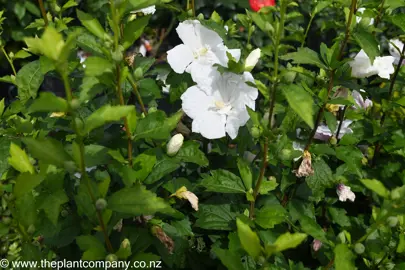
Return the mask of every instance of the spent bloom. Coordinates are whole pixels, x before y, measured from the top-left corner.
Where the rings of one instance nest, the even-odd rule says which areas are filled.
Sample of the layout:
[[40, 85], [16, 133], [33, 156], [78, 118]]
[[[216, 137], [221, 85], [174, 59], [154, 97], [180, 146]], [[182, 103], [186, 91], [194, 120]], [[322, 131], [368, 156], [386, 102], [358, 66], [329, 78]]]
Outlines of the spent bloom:
[[352, 192], [350, 187], [346, 186], [343, 184], [338, 184], [336, 188], [336, 191], [340, 201], [345, 202], [347, 199], [353, 202], [354, 202], [355, 198], [355, 194]]
[[154, 5], [141, 9], [130, 12], [133, 13], [143, 13], [145, 15], [151, 15], [155, 13], [156, 11], [156, 7], [157, 6]]
[[[332, 136], [336, 135], [338, 127], [341, 121], [337, 121], [337, 126], [336, 130], [332, 133], [328, 126], [324, 124], [318, 126], [314, 138], [317, 139], [324, 141], [328, 141]], [[341, 139], [345, 134], [349, 134], [353, 133], [353, 130], [349, 128], [349, 125], [353, 122], [350, 120], [344, 120], [339, 134], [339, 138], [337, 139]]]
[[304, 151], [303, 155], [303, 159], [298, 169], [293, 171], [297, 177], [301, 177], [313, 175], [314, 173], [314, 171], [312, 167], [311, 154], [310, 155], [309, 151]]
[[198, 211], [198, 197], [192, 192], [188, 191], [186, 187], [184, 186], [180, 187], [175, 193], [171, 195], [171, 197], [174, 196], [180, 199], [185, 199], [189, 201], [192, 207], [195, 211]]
[[367, 108], [372, 106], [373, 104], [371, 100], [367, 98], [364, 100], [360, 92], [362, 92], [366, 92], [363, 90], [361, 88], [359, 93], [359, 91], [354, 90], [352, 91], [352, 95], [356, 103], [355, 107], [358, 108], [360, 108], [366, 110]]
[[[405, 44], [398, 39], [391, 39], [389, 43], [389, 51], [392, 57], [393, 56], [395, 59], [394, 64], [398, 65], [399, 63], [400, 58], [404, 45]], [[405, 63], [403, 60], [402, 65]]]
[[275, 6], [275, 0], [249, 0], [250, 5], [252, 9], [253, 10], [257, 12], [258, 11], [263, 7], [270, 6]]
[[261, 51], [260, 48], [257, 48], [250, 53], [246, 59], [245, 64], [245, 70], [250, 72], [251, 71], [252, 71], [254, 67], [255, 67], [259, 60], [261, 55]]
[[180, 149], [183, 144], [184, 138], [182, 134], [180, 133], [178, 133], [171, 138], [167, 145], [167, 155], [172, 156], [176, 155], [177, 153]]
[[205, 27], [198, 20], [187, 20], [181, 23], [180, 23], [176, 30], [180, 38], [183, 42], [167, 52], [167, 59], [169, 64], [176, 73], [182, 73], [185, 71], [192, 74], [199, 73], [203, 70], [203, 66], [207, 66], [211, 67], [215, 64], [219, 64], [223, 66], [227, 66], [228, 60], [227, 52], [231, 54], [239, 62], [241, 51], [238, 49], [229, 49], [225, 46], [221, 37], [216, 32]]
[[[358, 10], [357, 8], [357, 12], [361, 13], [362, 15], [366, 9], [364, 8], [359, 8]], [[362, 17], [358, 16], [356, 16], [356, 23], [360, 23], [360, 22], [362, 19]], [[374, 23], [374, 18], [371, 18], [370, 21], [369, 25], [373, 25]]]
[[316, 252], [321, 248], [323, 244], [320, 240], [316, 239], [314, 239], [312, 243], [312, 247], [315, 252]]
[[355, 56], [354, 61], [348, 62], [352, 69], [352, 77], [359, 78], [364, 78], [372, 76], [377, 75], [382, 78], [389, 79], [391, 74], [395, 71], [393, 64], [396, 59], [392, 56], [376, 57], [373, 64], [367, 54], [362, 50]]
[[245, 125], [249, 118], [246, 106], [255, 109], [255, 101], [258, 96], [258, 90], [254, 87], [247, 85], [246, 82], [254, 82], [252, 75], [247, 72], [241, 75], [226, 72], [221, 75], [216, 69], [212, 69], [209, 75], [212, 79], [210, 84], [200, 81], [201, 77], [197, 78], [197, 85], [190, 87], [186, 91], [181, 97], [183, 110], [189, 117], [193, 119], [192, 126], [192, 132], [199, 133], [206, 138], [211, 139], [216, 139], [224, 137], [226, 133], [233, 139], [237, 137], [239, 127]]

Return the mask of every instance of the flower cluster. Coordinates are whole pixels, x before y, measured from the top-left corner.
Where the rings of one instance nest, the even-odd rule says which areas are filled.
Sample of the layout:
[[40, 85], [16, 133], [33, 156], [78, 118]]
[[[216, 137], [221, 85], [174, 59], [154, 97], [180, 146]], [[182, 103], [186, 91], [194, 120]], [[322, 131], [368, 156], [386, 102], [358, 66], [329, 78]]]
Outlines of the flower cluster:
[[[205, 27], [197, 20], [188, 20], [179, 24], [176, 30], [183, 43], [168, 51], [167, 61], [176, 73], [182, 73], [186, 72], [190, 73], [193, 81], [197, 84], [187, 89], [181, 97], [183, 110], [189, 117], [193, 119], [192, 127], [192, 131], [198, 133], [209, 139], [215, 139], [224, 137], [226, 133], [233, 139], [237, 137], [239, 127], [245, 125], [249, 118], [249, 116], [246, 106], [255, 109], [255, 101], [258, 96], [258, 89], [247, 84], [247, 82], [254, 83], [253, 77], [249, 72], [245, 72], [241, 75], [228, 72], [220, 73], [214, 65], [228, 66], [228, 54], [232, 55], [235, 60], [239, 61], [241, 53], [239, 49], [229, 49], [223, 42], [222, 38], [215, 32]], [[247, 70], [251, 70], [253, 65], [257, 63], [257, 60], [260, 56], [260, 51], [255, 50], [249, 59], [249, 66]]]

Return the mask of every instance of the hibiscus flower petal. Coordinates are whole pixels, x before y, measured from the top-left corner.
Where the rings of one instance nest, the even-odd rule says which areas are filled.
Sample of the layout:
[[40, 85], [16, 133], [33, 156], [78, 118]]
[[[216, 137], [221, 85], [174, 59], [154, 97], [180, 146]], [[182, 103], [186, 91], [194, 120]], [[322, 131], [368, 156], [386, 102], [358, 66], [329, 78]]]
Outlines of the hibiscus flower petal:
[[212, 111], [205, 111], [198, 116], [192, 123], [192, 131], [197, 133], [201, 133], [202, 136], [208, 139], [218, 139], [223, 137], [226, 135], [225, 133], [226, 115], [222, 114]]
[[191, 86], [193, 87], [188, 88], [185, 93], [181, 96], [183, 110], [190, 118], [195, 119], [202, 114], [207, 111], [212, 106], [214, 106], [215, 102], [212, 96], [207, 95], [200, 87], [196, 86]]
[[181, 23], [180, 23], [176, 29], [177, 34], [178, 33], [179, 37], [183, 42], [186, 46], [187, 46], [192, 50], [201, 48], [203, 43], [201, 43], [200, 33], [198, 27], [200, 26], [200, 22], [196, 20], [187, 20]]
[[190, 48], [183, 44], [180, 44], [167, 52], [167, 58], [168, 62], [173, 70], [177, 73], [183, 73], [187, 67], [194, 59], [193, 53], [192, 52]]

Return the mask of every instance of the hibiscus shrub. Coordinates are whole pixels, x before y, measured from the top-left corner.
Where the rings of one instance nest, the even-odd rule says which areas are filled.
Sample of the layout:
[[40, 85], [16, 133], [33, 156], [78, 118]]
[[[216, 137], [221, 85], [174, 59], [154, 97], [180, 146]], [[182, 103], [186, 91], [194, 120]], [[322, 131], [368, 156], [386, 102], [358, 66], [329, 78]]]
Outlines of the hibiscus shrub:
[[[405, 2], [400, 0], [336, 0], [304, 1], [298, 0], [180, 1], [160, 0], [60, 1], [11, 1], [14, 8], [0, 12], [3, 40], [1, 44], [9, 74], [0, 78], [4, 89], [13, 89], [0, 103], [1, 253], [9, 261], [71, 260], [162, 261], [162, 268], [179, 269], [405, 269], [405, 45]], [[26, 29], [19, 28], [19, 35], [10, 34], [17, 18]]]

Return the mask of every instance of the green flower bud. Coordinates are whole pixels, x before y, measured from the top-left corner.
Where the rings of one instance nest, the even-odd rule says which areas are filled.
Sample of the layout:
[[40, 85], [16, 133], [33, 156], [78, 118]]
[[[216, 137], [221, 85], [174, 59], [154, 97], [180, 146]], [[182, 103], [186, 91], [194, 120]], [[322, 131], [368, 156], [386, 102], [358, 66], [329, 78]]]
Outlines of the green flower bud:
[[137, 67], [134, 73], [135, 79], [136, 81], [137, 79], [137, 81], [143, 78], [143, 72], [142, 68], [138, 67], [138, 69]]
[[76, 164], [72, 161], [66, 161], [65, 163], [64, 161], [64, 166], [65, 170], [69, 172], [69, 173], [73, 173], [76, 172]]
[[365, 249], [365, 246], [361, 243], [356, 243], [354, 247], [355, 252], [360, 255], [360, 254], [364, 253]]
[[262, 132], [261, 131], [259, 127], [255, 126], [254, 125], [251, 129], [251, 133], [253, 137], [253, 138], [257, 139], [260, 138]]
[[83, 121], [79, 118], [76, 118], [74, 119], [77, 130], [79, 130], [79, 132], [83, 130], [84, 126], [84, 125]]
[[332, 136], [329, 141], [332, 145], [336, 145], [337, 143], [337, 138], [334, 136]]
[[118, 261], [118, 257], [114, 254], [110, 254], [106, 256], [105, 261], [114, 262], [114, 261]]
[[9, 217], [3, 217], [2, 220], [3, 223], [7, 225], [9, 225], [12, 221], [13, 220]]
[[187, 9], [187, 13], [189, 16], [193, 16], [193, 11], [194, 10], [190, 9], [188, 11]]
[[95, 204], [97, 210], [102, 210], [106, 208], [107, 206], [107, 201], [105, 199], [101, 198], [97, 200]]
[[69, 213], [68, 211], [64, 209], [64, 210], [61, 211], [61, 216], [65, 218], [66, 217], [70, 214]]
[[27, 231], [29, 235], [30, 234], [33, 234], [36, 230], [35, 226], [32, 224], [28, 227]]
[[148, 109], [148, 113], [152, 113], [157, 111], [158, 109], [155, 107], [151, 107]]
[[72, 99], [71, 104], [70, 102], [71, 107], [73, 110], [77, 110], [80, 106], [80, 101], [77, 99]]
[[198, 14], [197, 18], [200, 20], [204, 20], [205, 19], [203, 14], [201, 13], [199, 14]]
[[112, 59], [116, 62], [121, 62], [123, 59], [123, 53], [120, 51], [116, 51], [112, 52]]
[[57, 14], [58, 13], [61, 11], [61, 7], [55, 3], [54, 6], [54, 10]]
[[5, 244], [1, 246], [0, 250], [0, 254], [6, 254], [8, 251], [8, 247], [9, 249], [8, 244]]
[[292, 151], [288, 149], [282, 149], [282, 151], [281, 151], [279, 156], [281, 160], [290, 160], [291, 158]]
[[398, 222], [398, 218], [395, 216], [391, 216], [387, 218], [387, 222], [388, 226], [392, 227], [392, 228], [397, 226]]
[[266, 263], [266, 258], [262, 257], [264, 256], [259, 256], [257, 260], [257, 263], [260, 265], [264, 265], [262, 264]]

